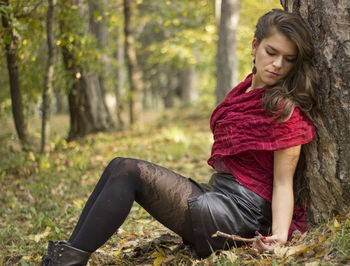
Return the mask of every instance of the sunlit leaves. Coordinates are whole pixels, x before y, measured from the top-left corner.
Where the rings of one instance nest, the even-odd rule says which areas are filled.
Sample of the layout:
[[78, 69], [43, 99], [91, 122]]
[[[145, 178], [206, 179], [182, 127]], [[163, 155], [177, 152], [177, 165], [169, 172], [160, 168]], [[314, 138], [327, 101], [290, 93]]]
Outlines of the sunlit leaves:
[[[213, 5], [208, 5], [207, 3], [183, 1], [170, 1], [163, 3], [161, 2], [147, 3], [147, 8], [154, 11], [151, 13], [144, 13], [145, 18], [148, 18], [149, 30], [154, 32], [157, 38], [149, 44], [143, 42], [143, 48], [151, 53], [146, 61], [147, 65], [164, 64], [168, 64], [180, 67], [187, 64], [194, 64], [199, 63], [196, 57], [194, 50], [202, 51], [213, 55], [212, 51], [215, 44], [211, 41], [216, 37], [211, 37], [216, 33], [213, 31], [205, 31], [211, 27], [213, 20]], [[211, 61], [213, 57], [202, 57], [203, 59]], [[144, 41], [141, 37], [140, 41]]]
[[[194, 65], [200, 77], [198, 85], [200, 97], [199, 101], [208, 103], [213, 102], [215, 83], [217, 28], [215, 18], [214, 1], [203, 0], [199, 1], [152, 1], [140, 0], [134, 2], [137, 6], [133, 21], [135, 27], [137, 54], [140, 67], [144, 74], [145, 82], [153, 82], [166, 69], [175, 69], [179, 72], [190, 65]], [[54, 26], [56, 34], [56, 43], [59, 49], [64, 47], [74, 55], [77, 64], [89, 66], [89, 71], [100, 73], [102, 69], [100, 60], [101, 56], [107, 56], [111, 62], [112, 70], [106, 86], [112, 92], [115, 82], [114, 67], [120, 66], [115, 57], [116, 51], [118, 46], [117, 39], [123, 40], [123, 16], [121, 0], [109, 1], [103, 12], [94, 12], [94, 21], [107, 23], [110, 38], [107, 49], [98, 49], [96, 39], [88, 33], [87, 16], [79, 6], [71, 1], [57, 0], [58, 5]], [[26, 104], [35, 104], [39, 101], [43, 77], [46, 46], [45, 41], [45, 13], [48, 5], [44, 2], [38, 6], [39, 0], [21, 1], [13, 1], [7, 11], [12, 16], [19, 47], [19, 53], [20, 76]], [[238, 38], [239, 75], [241, 80], [251, 69], [251, 41], [256, 20], [259, 16], [272, 8], [281, 6], [278, 0], [267, 0], [259, 1], [241, 0]], [[58, 56], [55, 76], [53, 81], [55, 89], [67, 91], [73, 81], [71, 73], [66, 73], [62, 65], [61, 57]], [[6, 101], [9, 96], [8, 90], [3, 90], [0, 94], [0, 102]], [[5, 88], [8, 84], [6, 74], [0, 80], [0, 85]], [[5, 70], [5, 65], [0, 60], [0, 68]], [[2, 42], [6, 41], [6, 36], [2, 36]], [[30, 11], [30, 16], [23, 16]]]

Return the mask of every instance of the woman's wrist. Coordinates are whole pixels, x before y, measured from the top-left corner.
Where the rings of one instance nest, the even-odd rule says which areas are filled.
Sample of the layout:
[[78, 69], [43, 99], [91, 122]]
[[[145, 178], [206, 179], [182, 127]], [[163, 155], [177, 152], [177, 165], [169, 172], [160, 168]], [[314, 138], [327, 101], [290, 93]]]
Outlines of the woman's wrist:
[[273, 237], [274, 235], [280, 244], [285, 244], [287, 242], [288, 238], [288, 233], [282, 232], [276, 232], [272, 234]]

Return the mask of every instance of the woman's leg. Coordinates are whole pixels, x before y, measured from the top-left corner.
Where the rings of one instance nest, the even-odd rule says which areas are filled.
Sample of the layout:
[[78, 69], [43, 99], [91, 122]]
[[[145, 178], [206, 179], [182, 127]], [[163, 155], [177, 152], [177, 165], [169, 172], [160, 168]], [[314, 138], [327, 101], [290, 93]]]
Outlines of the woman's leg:
[[82, 212], [77, 224], [75, 227], [73, 232], [70, 237], [69, 242], [73, 240], [78, 232], [79, 232], [80, 228], [85, 220], [91, 208], [99, 195], [108, 179], [111, 175], [114, 168], [117, 167], [120, 161], [122, 161], [117, 158], [113, 160], [112, 160], [105, 169], [100, 178], [88, 200], [85, 205]]
[[116, 158], [107, 167], [86, 205], [75, 229], [69, 241], [72, 246], [86, 251], [93, 252], [107, 241], [112, 234], [121, 226], [128, 214], [134, 201], [135, 200], [149, 212], [153, 217], [188, 241], [193, 243], [195, 239], [193, 234], [191, 221], [188, 210], [187, 199], [194, 196], [201, 194], [201, 190], [188, 179], [169, 170], [160, 166], [145, 161], [125, 158]]

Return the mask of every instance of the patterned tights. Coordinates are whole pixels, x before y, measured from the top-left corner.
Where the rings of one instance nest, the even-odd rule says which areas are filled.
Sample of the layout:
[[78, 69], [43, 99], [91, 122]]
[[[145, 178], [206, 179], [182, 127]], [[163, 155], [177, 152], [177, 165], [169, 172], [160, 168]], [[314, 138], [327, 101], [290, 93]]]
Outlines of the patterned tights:
[[201, 194], [201, 190], [190, 180], [163, 167], [141, 160], [125, 158], [115, 158], [107, 166], [85, 206], [77, 224], [69, 240], [70, 244], [75, 247], [89, 252], [93, 252], [105, 243], [122, 224], [129, 213], [135, 199], [138, 203], [157, 220], [187, 241], [191, 243], [195, 242], [190, 216], [188, 209], [187, 199]]

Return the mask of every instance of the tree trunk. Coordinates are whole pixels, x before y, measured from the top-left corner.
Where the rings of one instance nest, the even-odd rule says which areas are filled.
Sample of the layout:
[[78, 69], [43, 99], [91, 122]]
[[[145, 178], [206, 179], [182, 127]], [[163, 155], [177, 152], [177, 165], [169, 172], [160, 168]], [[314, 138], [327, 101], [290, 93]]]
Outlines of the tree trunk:
[[161, 99], [160, 96], [162, 92], [161, 82], [159, 76], [161, 75], [159, 74], [155, 76], [157, 77], [152, 78], [151, 81], [151, 107], [156, 110], [160, 108], [161, 103]]
[[99, 85], [101, 92], [103, 96], [103, 101], [104, 107], [108, 115], [109, 123], [113, 124], [109, 110], [107, 106], [105, 98], [106, 92], [106, 82], [111, 73], [110, 74], [111, 65], [108, 48], [109, 40], [109, 34], [105, 18], [105, 7], [109, 2], [105, 0], [95, 0], [93, 1], [89, 1], [89, 30], [95, 37], [97, 41], [98, 46], [100, 55], [100, 62], [101, 70], [98, 75]]
[[62, 92], [58, 90], [55, 90], [54, 95], [55, 93], [56, 105], [56, 113], [58, 114], [62, 114], [66, 112], [66, 109], [64, 103], [64, 98], [63, 98], [64, 96]]
[[117, 53], [117, 59], [118, 65], [116, 71], [117, 71], [116, 86], [115, 97], [116, 95], [116, 112], [118, 123], [121, 128], [123, 128], [125, 123], [122, 117], [125, 108], [124, 99], [125, 92], [124, 85], [125, 81], [124, 60], [124, 47], [122, 39], [119, 33], [117, 36], [117, 46], [118, 44]]
[[182, 72], [181, 79], [181, 96], [182, 104], [186, 106], [187, 106], [193, 103], [198, 99], [198, 95], [197, 86], [198, 76], [194, 65], [190, 65], [186, 70]]
[[[106, 0], [95, 0], [93, 1], [89, 1], [89, 31], [94, 34], [97, 40], [98, 44], [100, 48], [104, 48], [108, 47], [109, 39], [109, 34], [107, 26], [105, 19], [105, 14], [104, 16], [105, 11], [104, 9], [107, 5], [108, 4]], [[95, 16], [98, 15], [97, 17]]]
[[81, 70], [76, 72], [76, 78], [70, 91], [68, 97], [70, 116], [70, 129], [68, 137], [68, 141], [77, 137], [81, 137], [94, 132], [105, 131], [111, 128], [108, 119], [108, 115], [105, 111], [103, 103], [103, 99], [97, 75], [93, 74], [86, 74]]
[[[97, 75], [92, 73], [87, 73], [85, 69], [88, 69], [88, 66], [80, 66], [77, 62], [76, 58], [72, 51], [78, 50], [75, 42], [71, 42], [66, 39], [61, 46], [62, 50], [64, 64], [66, 69], [70, 74], [72, 80], [68, 95], [68, 99], [70, 115], [70, 129], [68, 137], [68, 140], [87, 135], [89, 133], [108, 130], [112, 127], [109, 115], [105, 107]], [[60, 14], [60, 29], [62, 36], [66, 37], [73, 34], [73, 27], [78, 25], [72, 25], [66, 18], [65, 14]], [[63, 8], [59, 9], [62, 13], [67, 6], [68, 9], [71, 5], [71, 1], [62, 2]], [[72, 49], [68, 49], [67, 45], [76, 48]]]
[[221, 8], [221, 12], [219, 32], [218, 50], [217, 59], [217, 74], [216, 97], [217, 104], [223, 101], [226, 95], [232, 88], [236, 84], [237, 80], [238, 64], [238, 60], [236, 54], [237, 45], [236, 38], [236, 34], [239, 16], [239, 0], [226, 0], [222, 1]]
[[54, 9], [56, 2], [55, 0], [48, 0], [48, 6], [46, 27], [48, 52], [47, 63], [45, 77], [44, 82], [44, 86], [42, 100], [42, 118], [41, 141], [41, 152], [45, 153], [49, 152], [50, 122], [49, 124], [50, 114], [50, 97], [52, 93], [52, 80], [54, 72], [55, 51], [54, 38], [53, 27], [53, 23]]
[[221, 10], [222, 0], [215, 0], [215, 14], [216, 24], [219, 25], [220, 25], [221, 14]]
[[133, 1], [128, 0], [124, 0], [124, 17], [125, 45], [125, 52], [127, 60], [130, 91], [129, 96], [130, 124], [137, 122], [140, 118], [142, 110], [142, 105], [141, 96], [143, 85], [142, 80], [142, 76], [138, 66], [136, 53], [135, 42], [133, 34], [133, 28], [131, 24], [132, 15], [133, 11]]
[[164, 107], [167, 109], [174, 107], [175, 97], [175, 90], [177, 86], [178, 82], [177, 72], [173, 69], [171, 69], [167, 72], [166, 81], [167, 81], [166, 86], [163, 87], [164, 91], [163, 89], [164, 96], [163, 99], [164, 103]]
[[9, 8], [9, 0], [3, 0], [0, 4], [0, 11], [2, 19], [2, 23], [4, 30], [4, 35], [6, 55], [8, 72], [9, 73], [10, 89], [13, 116], [16, 130], [18, 137], [21, 142], [24, 148], [29, 142], [27, 127], [27, 124], [23, 112], [22, 97], [20, 87], [19, 75], [17, 57], [17, 49], [18, 45], [16, 36], [14, 34], [13, 25], [11, 20], [11, 16], [9, 13], [5, 13], [5, 9]]
[[350, 17], [348, 10], [350, 9], [350, 2], [346, 0], [332, 1], [325, 0], [311, 1], [280, 1], [287, 11], [299, 13], [310, 26], [315, 41], [316, 65], [320, 78], [320, 84], [316, 91], [317, 99], [321, 107], [322, 124], [317, 126], [317, 139], [304, 147], [305, 158], [298, 170], [298, 178], [303, 178], [307, 193], [309, 218], [312, 223], [329, 220], [329, 214], [343, 213], [349, 210], [350, 200], [350, 86], [350, 29], [349, 25]]

